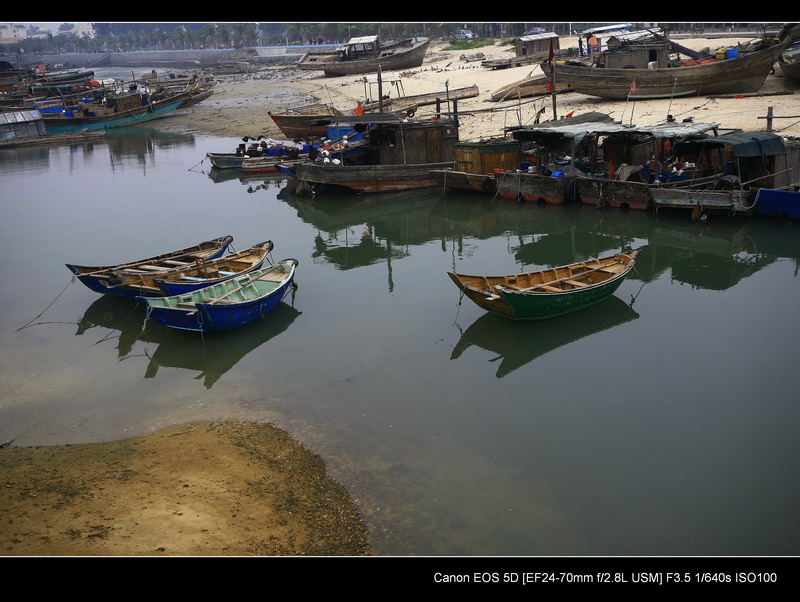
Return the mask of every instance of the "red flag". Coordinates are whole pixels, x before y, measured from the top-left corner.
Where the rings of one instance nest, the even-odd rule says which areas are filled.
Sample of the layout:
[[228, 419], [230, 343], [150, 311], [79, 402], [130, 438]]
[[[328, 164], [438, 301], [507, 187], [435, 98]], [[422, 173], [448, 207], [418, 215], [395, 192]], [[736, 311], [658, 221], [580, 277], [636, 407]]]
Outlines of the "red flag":
[[354, 109], [354, 114], [357, 115], [362, 115], [364, 114], [364, 110], [362, 105], [359, 103], [356, 109]]
[[574, 114], [574, 110], [572, 111], [565, 116], [567, 118], [569, 118], [573, 116]]
[[553, 84], [552, 79], [549, 79], [547, 85], [547, 93], [549, 94], [553, 93]]
[[555, 54], [554, 51], [554, 42], [552, 38], [550, 40], [549, 57], [548, 57], [550, 62], [552, 63]]

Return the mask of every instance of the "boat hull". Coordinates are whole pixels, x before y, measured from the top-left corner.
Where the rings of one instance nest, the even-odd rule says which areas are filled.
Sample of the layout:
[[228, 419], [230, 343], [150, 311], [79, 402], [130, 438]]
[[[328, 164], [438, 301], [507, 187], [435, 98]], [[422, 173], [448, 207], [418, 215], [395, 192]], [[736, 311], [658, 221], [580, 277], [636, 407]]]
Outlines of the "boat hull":
[[497, 194], [504, 198], [534, 202], [544, 202], [548, 204], [565, 204], [574, 200], [574, 182], [572, 178], [547, 176], [525, 172], [506, 172], [496, 174]]
[[497, 189], [495, 176], [491, 174], [475, 174], [450, 170], [431, 170], [431, 174], [434, 178], [437, 184], [446, 188], [484, 193], [495, 193]]
[[97, 293], [131, 297], [139, 294], [119, 286], [119, 282], [113, 277], [112, 271], [116, 269], [157, 262], [165, 260], [195, 262], [201, 259], [210, 260], [221, 257], [233, 240], [231, 236], [226, 236], [204, 242], [197, 245], [176, 251], [124, 264], [100, 266], [84, 266], [73, 264], [66, 264], [68, 269], [73, 273], [75, 277], [91, 290]]
[[94, 117], [50, 118], [45, 117], [44, 119], [48, 132], [55, 133], [72, 132], [82, 130], [101, 130], [136, 125], [163, 117], [180, 107], [186, 98], [182, 97], [179, 99], [152, 109], [146, 106], [129, 111], [103, 116]]
[[765, 189], [761, 189], [756, 193], [755, 200], [755, 207], [758, 214], [770, 216], [779, 215], [784, 215], [793, 219], [800, 219], [800, 191]]
[[406, 49], [399, 48], [395, 49], [396, 44], [383, 47], [383, 52], [391, 50], [391, 53], [377, 57], [351, 60], [340, 60], [328, 58], [323, 55], [317, 57], [310, 53], [306, 55], [296, 64], [297, 68], [304, 70], [322, 70], [326, 76], [338, 76], [378, 72], [379, 69], [383, 71], [414, 68], [421, 66], [430, 43], [430, 39], [422, 38]]
[[431, 170], [452, 168], [455, 162], [402, 165], [363, 165], [351, 166], [308, 162], [296, 164], [294, 174], [298, 181], [307, 186], [323, 185], [340, 187], [360, 193], [373, 193], [416, 189], [436, 186], [437, 184]]
[[[746, 55], [730, 59], [682, 67], [649, 69], [600, 68], [562, 64], [556, 64], [555, 71], [556, 82], [569, 85], [575, 92], [598, 97], [621, 100], [656, 99], [689, 96], [723, 94], [737, 94], [755, 92], [759, 90], [786, 44], [784, 43]], [[549, 78], [553, 69], [548, 62], [542, 62], [541, 68]]]
[[[149, 315], [159, 323], [170, 328], [200, 332], [224, 332], [236, 329], [263, 318], [277, 306], [294, 285], [294, 274], [298, 262], [294, 260], [285, 260], [269, 268], [253, 273], [241, 278], [235, 278], [225, 283], [204, 288], [189, 294], [157, 299], [144, 298], [140, 300], [147, 305]], [[276, 271], [286, 265], [288, 270], [277, 286], [268, 293], [254, 298], [230, 303], [205, 303], [204, 298], [223, 294], [227, 286], [246, 284], [262, 277], [264, 272]]]
[[652, 188], [649, 193], [653, 200], [653, 204], [656, 209], [668, 208], [689, 209], [701, 211], [720, 210], [742, 213], [750, 213], [752, 208], [750, 200], [752, 194], [751, 190], [691, 190], [671, 188]]
[[652, 208], [652, 200], [648, 190], [648, 184], [640, 182], [635, 182], [594, 178], [577, 178], [575, 182], [578, 195], [582, 203], [591, 205], [646, 210]]
[[[463, 294], [484, 310], [515, 320], [543, 320], [571, 313], [597, 304], [608, 298], [617, 290], [633, 267], [639, 250], [570, 265], [526, 274], [517, 274], [502, 276], [470, 276], [448, 272], [450, 277]], [[551, 285], [557, 283], [563, 290]]]

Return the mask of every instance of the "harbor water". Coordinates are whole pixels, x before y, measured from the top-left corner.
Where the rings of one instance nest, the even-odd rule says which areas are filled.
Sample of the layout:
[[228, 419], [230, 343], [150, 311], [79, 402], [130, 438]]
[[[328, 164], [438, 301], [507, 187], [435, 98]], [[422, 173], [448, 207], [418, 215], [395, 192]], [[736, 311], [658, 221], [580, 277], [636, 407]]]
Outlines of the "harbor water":
[[[798, 555], [800, 487], [794, 473], [800, 453], [798, 396], [792, 376], [798, 337], [800, 226], [788, 220], [717, 215], [694, 223], [687, 212], [627, 212], [583, 206], [547, 206], [437, 189], [370, 196], [339, 194], [295, 195], [286, 177], [244, 178], [241, 173], [214, 173], [205, 153], [233, 151], [240, 140], [125, 127], [92, 144], [0, 150], [2, 273], [0, 439], [23, 447], [118, 440], [189, 422], [232, 418], [272, 422], [323, 457], [330, 474], [350, 491], [370, 529], [373, 552], [380, 555]], [[148, 319], [144, 310], [128, 299], [97, 295], [72, 278], [64, 264], [104, 265], [154, 255], [229, 233], [236, 251], [268, 239], [276, 244], [272, 259], [297, 258], [297, 288], [272, 314], [235, 332], [212, 335], [168, 330]], [[557, 266], [636, 247], [643, 248], [634, 271], [608, 301], [577, 313], [542, 322], [518, 323], [487, 314], [461, 295], [446, 273], [503, 274]]]

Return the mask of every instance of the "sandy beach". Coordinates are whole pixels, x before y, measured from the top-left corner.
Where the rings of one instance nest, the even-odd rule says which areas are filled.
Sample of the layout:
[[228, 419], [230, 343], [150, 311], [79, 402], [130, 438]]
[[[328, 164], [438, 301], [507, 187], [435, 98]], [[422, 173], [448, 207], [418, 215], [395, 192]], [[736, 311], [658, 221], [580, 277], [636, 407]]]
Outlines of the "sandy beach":
[[[3, 483], [0, 493], [0, 553], [9, 556], [104, 556], [369, 555], [368, 532], [349, 493], [326, 475], [324, 461], [287, 435], [267, 424], [228, 422], [191, 424], [127, 440], [95, 444], [26, 448], [9, 443], [0, 449]], [[321, 72], [302, 71], [289, 67], [266, 67], [253, 74], [220, 77], [213, 97], [150, 126], [163, 131], [236, 138], [264, 135], [277, 139], [285, 138], [266, 113], [313, 102], [326, 102], [348, 112], [366, 97], [362, 76], [325, 77]], [[545, 107], [544, 119], [552, 118], [551, 98], [491, 102], [491, 92], [541, 70], [531, 65], [491, 71], [461, 57], [482, 53], [486, 59], [512, 57], [509, 45], [484, 47], [474, 51], [447, 50], [443, 43], [433, 43], [423, 66], [400, 74], [406, 96], [479, 85], [480, 96], [458, 102], [461, 140], [503, 135], [505, 127], [532, 123], [537, 112]], [[721, 127], [764, 131], [769, 106], [776, 116], [798, 115], [797, 86], [775, 69], [758, 94], [722, 98], [700, 97], [635, 102], [608, 101], [575, 93], [558, 95], [557, 115], [601, 110], [618, 120], [644, 126], [663, 122], [670, 113], [677, 121], [714, 122]], [[694, 39], [680, 41], [692, 49], [727, 47], [752, 38]], [[785, 136], [800, 136], [800, 119], [776, 119], [774, 129]], [[427, 106], [416, 117], [425, 118], [434, 110]], [[563, 48], [577, 43], [566, 39]]]
[[[329, 103], [346, 112], [352, 111], [366, 97], [363, 76], [325, 77], [322, 72], [297, 70], [291, 67], [262, 68], [257, 74], [221, 77], [212, 97], [177, 116], [163, 120], [157, 127], [162, 130], [236, 137], [265, 135], [278, 139], [284, 138], [267, 114], [268, 110], [279, 112], [286, 108], [312, 102]], [[503, 135], [504, 128], [532, 123], [538, 110], [545, 109], [541, 119], [553, 119], [552, 98], [525, 98], [520, 101], [492, 102], [490, 97], [495, 90], [541, 71], [537, 64], [493, 70], [482, 67], [480, 61], [469, 61], [462, 59], [482, 53], [486, 59], [513, 57], [509, 44], [482, 47], [473, 51], [448, 50], [445, 43], [432, 43], [422, 67], [402, 72], [386, 72], [387, 78], [399, 75], [405, 95], [423, 94], [475, 85], [479, 86], [480, 96], [459, 101], [460, 139], [466, 140]], [[774, 116], [797, 116], [799, 84], [786, 79], [777, 66], [759, 92], [736, 97], [696, 97], [628, 102], [606, 100], [572, 92], [557, 96], [557, 117], [561, 118], [573, 111], [578, 114], [590, 111], [602, 111], [623, 122], [646, 126], [664, 122], [669, 113], [678, 121], [690, 118], [696, 122], [717, 123], [722, 128], [736, 128], [744, 130], [766, 130], [767, 107], [773, 107]], [[695, 50], [715, 49], [747, 42], [751, 37], [695, 38], [679, 40], [682, 45]], [[773, 129], [783, 135], [800, 136], [800, 118], [789, 119], [775, 119]], [[424, 118], [433, 114], [433, 107], [423, 107], [415, 117]], [[398, 94], [392, 84], [384, 85], [384, 92], [396, 98]], [[578, 45], [576, 39], [565, 38], [561, 43], [562, 48]], [[373, 86], [372, 93], [377, 95], [377, 86]]]

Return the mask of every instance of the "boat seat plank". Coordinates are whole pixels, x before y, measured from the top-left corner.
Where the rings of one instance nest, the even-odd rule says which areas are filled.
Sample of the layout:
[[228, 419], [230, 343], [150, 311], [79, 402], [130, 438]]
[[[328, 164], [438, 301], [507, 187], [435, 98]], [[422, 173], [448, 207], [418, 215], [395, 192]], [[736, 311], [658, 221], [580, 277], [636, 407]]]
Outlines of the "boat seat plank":
[[585, 282], [580, 282], [575, 280], [569, 279], [564, 282], [578, 288], [588, 286], [589, 284]]
[[180, 266], [184, 266], [191, 265], [190, 263], [181, 261], [173, 260], [164, 260], [164, 264], [165, 263], [169, 265]]

